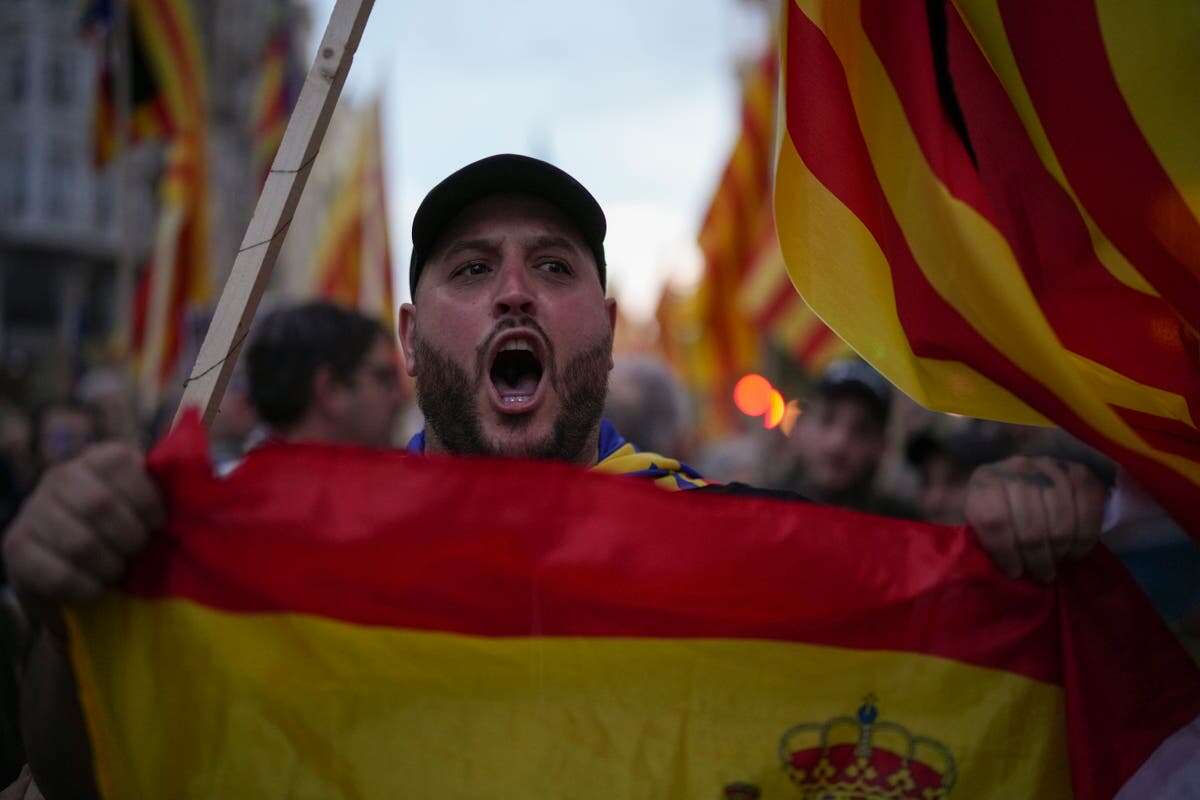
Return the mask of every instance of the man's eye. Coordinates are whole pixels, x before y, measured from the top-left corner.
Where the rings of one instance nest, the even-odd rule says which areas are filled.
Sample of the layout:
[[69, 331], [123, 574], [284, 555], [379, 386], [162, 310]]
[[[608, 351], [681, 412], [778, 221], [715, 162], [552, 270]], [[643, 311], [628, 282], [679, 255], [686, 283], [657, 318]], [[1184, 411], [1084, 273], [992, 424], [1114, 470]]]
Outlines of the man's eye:
[[571, 274], [571, 269], [565, 262], [557, 260], [548, 260], [539, 264], [539, 268], [550, 273], [567, 275]]
[[464, 276], [473, 277], [483, 275], [490, 270], [489, 266], [484, 262], [471, 262], [461, 267], [456, 271], [455, 276]]

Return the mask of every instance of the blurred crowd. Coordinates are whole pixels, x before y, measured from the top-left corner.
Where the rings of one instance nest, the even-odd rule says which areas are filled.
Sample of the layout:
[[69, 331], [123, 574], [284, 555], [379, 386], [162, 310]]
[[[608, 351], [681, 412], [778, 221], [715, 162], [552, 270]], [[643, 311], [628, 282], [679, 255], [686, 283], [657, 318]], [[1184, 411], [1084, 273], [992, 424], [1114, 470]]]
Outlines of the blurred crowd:
[[[714, 440], [701, 438], [687, 392], [666, 362], [654, 355], [618, 358], [611, 375], [604, 415], [639, 449], [678, 456], [709, 480], [797, 492], [809, 500], [881, 515], [952, 525], [964, 523], [967, 488], [978, 467], [1015, 458], [1044, 455], [1087, 465], [1110, 489], [1102, 540], [1121, 558], [1170, 626], [1200, 660], [1200, 549], [1117, 466], [1059, 430], [1018, 426], [929, 412], [907, 399], [863, 361], [835, 361], [808, 385], [790, 424], [766, 430], [760, 419], [745, 417], [737, 430]], [[247, 450], [268, 439], [302, 439], [399, 448], [423, 426], [393, 335], [374, 319], [322, 302], [275, 310], [258, 321], [211, 431], [213, 461], [222, 472], [234, 469]], [[164, 430], [173, 409], [165, 407], [152, 426], [136, 425], [127, 379], [118, 369], [98, 368], [83, 375], [70, 395], [33, 402], [15, 379], [0, 384], [0, 517], [7, 526], [42, 473], [81, 452], [89, 444], [109, 439], [134, 440], [146, 447]], [[0, 780], [12, 780], [22, 762], [16, 727], [14, 676], [1, 675], [0, 688]], [[3, 636], [11, 649], [18, 638], [10, 623]]]

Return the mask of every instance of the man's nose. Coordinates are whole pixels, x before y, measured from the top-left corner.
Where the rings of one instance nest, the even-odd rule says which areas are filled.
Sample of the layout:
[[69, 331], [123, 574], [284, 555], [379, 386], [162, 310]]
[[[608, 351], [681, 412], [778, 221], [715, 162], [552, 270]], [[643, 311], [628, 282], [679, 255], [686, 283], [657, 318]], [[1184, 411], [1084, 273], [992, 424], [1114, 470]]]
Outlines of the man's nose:
[[494, 315], [498, 318], [521, 315], [533, 316], [536, 312], [536, 302], [528, 271], [523, 264], [515, 262], [502, 264], [493, 303]]

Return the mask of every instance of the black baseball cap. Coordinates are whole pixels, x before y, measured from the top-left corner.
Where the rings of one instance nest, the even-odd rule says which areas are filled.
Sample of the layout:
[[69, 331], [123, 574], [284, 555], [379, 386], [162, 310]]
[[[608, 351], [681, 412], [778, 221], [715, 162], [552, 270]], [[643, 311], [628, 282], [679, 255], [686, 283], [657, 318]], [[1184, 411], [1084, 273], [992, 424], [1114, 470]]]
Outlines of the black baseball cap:
[[516, 193], [532, 195], [547, 201], [563, 212], [575, 225], [595, 257], [602, 287], [607, 286], [603, 243], [606, 232], [606, 218], [596, 199], [580, 182], [556, 166], [535, 158], [513, 154], [498, 154], [476, 161], [456, 171], [432, 188], [420, 204], [414, 218], [412, 230], [413, 243], [409, 273], [410, 291], [414, 296], [420, 273], [443, 231], [463, 209], [475, 201], [495, 193]]

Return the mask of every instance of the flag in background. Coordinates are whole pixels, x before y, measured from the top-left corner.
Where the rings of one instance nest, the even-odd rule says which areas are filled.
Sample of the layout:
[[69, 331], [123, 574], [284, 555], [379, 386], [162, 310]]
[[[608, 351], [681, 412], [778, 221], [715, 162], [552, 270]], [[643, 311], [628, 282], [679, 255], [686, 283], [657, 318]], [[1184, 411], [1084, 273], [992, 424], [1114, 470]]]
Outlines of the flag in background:
[[[760, 367], [763, 342], [771, 341], [808, 373], [818, 373], [831, 359], [849, 350], [799, 298], [788, 277], [777, 242], [771, 204], [775, 103], [778, 85], [778, 58], [774, 46], [746, 70], [743, 82], [740, 133], [703, 222], [699, 240], [705, 261], [705, 271], [695, 297], [688, 300], [698, 313], [692, 334], [675, 337], [687, 341], [687, 354], [680, 360], [686, 381], [702, 399], [706, 414], [702, 424], [713, 433], [728, 426], [732, 412], [731, 389], [739, 377]], [[677, 317], [688, 318], [689, 309], [680, 309]]]
[[379, 319], [390, 331], [395, 329], [396, 321], [385, 187], [381, 101], [377, 100], [359, 114], [356, 138], [352, 146], [354, 155], [337, 189], [323, 225], [316, 250], [313, 290], [316, 295]]
[[797, 293], [788, 275], [772, 217], [763, 236], [764, 241], [753, 261], [739, 294], [740, 307], [762, 334], [786, 354], [810, 376], [820, 375], [832, 360], [851, 353], [849, 346], [834, 333], [807, 305]]
[[[114, 34], [115, 0], [87, 0], [81, 15], [81, 32], [96, 42], [101, 54], [92, 117], [92, 136], [93, 164], [101, 169], [119, 155], [121, 148], [168, 136], [172, 128], [172, 122], [163, 104], [163, 90], [150, 66], [144, 42], [135, 30], [121, 38], [127, 45], [126, 53], [130, 96], [126, 131], [120, 132], [119, 103], [112, 53], [117, 38]], [[130, 3], [128, 13], [132, 15], [135, 1]]]
[[1056, 423], [1121, 463], [1196, 537], [1200, 532], [1200, 341], [1200, 153], [1194, 132], [1200, 129], [1200, 17], [1191, 1], [1133, 4], [1112, 0], [915, 2], [787, 0], [782, 40], [784, 87], [775, 194], [776, 221], [791, 277], [809, 305], [862, 355], [909, 395], [933, 409], [1019, 423]]
[[744, 74], [740, 132], [703, 221], [698, 240], [704, 259], [704, 273], [695, 296], [700, 320], [698, 335], [690, 345], [696, 351], [683, 362], [699, 368], [684, 378], [703, 399], [701, 426], [714, 433], [728, 428], [734, 416], [729, 394], [737, 378], [758, 366], [760, 354], [759, 334], [738, 304], [738, 293], [760, 247], [770, 215], [771, 134], [775, 91], [776, 56], [770, 49]]
[[141, 52], [154, 90], [143, 105], [157, 110], [161, 125], [152, 130], [167, 143], [167, 159], [158, 189], [159, 207], [154, 249], [149, 264], [143, 269], [135, 295], [134, 353], [136, 365], [139, 405], [144, 412], [153, 412], [167, 386], [180, 370], [188, 313], [209, 303], [211, 291], [208, 246], [209, 233], [207, 149], [207, 93], [203, 47], [188, 0], [129, 0], [130, 52]]
[[263, 51], [260, 75], [253, 102], [252, 123], [255, 169], [261, 184], [265, 183], [284, 134], [303, 82], [303, 73], [296, 57], [290, 27], [281, 13]]
[[881, 519], [813, 504], [668, 493], [637, 479], [589, 475], [563, 464], [436, 459], [317, 444], [271, 443], [255, 449], [232, 475], [215, 478], [199, 417], [192, 413], [150, 459], [170, 509], [168, 527], [132, 569], [123, 589], [70, 612], [71, 655], [105, 798], [255, 797], [288, 794], [317, 797], [552, 797], [595, 798], [836, 797], [1157, 800], [1185, 789], [1200, 761], [1200, 674], [1113, 557], [1101, 548], [1065, 568], [1053, 588], [1003, 577], [965, 529]]

